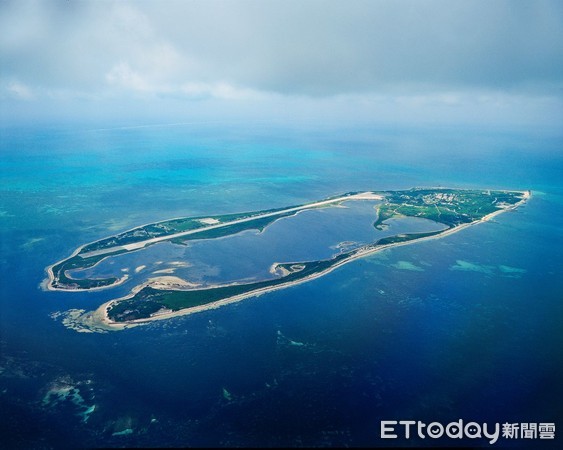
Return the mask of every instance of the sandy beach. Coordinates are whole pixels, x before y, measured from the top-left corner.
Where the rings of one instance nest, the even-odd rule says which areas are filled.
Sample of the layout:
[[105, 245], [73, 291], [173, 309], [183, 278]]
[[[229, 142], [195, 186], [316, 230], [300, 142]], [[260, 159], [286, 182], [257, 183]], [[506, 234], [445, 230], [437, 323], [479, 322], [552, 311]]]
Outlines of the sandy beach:
[[[206, 224], [207, 226], [190, 230], [153, 238], [138, 242], [82, 253], [81, 252], [84, 248], [98, 241], [85, 244], [77, 248], [70, 256], [59, 261], [51, 265], [46, 268], [48, 279], [39, 284], [42, 290], [56, 291], [75, 292], [106, 289], [121, 284], [127, 280], [127, 276], [122, 277], [114, 283], [94, 288], [84, 289], [78, 289], [71, 287], [57, 287], [52, 284], [56, 281], [52, 268], [65, 261], [78, 255], [84, 258], [95, 256], [105, 255], [109, 256], [119, 250], [133, 251], [142, 249], [149, 245], [211, 230], [218, 228], [226, 227], [259, 219], [315, 208], [327, 206], [332, 204], [350, 200], [382, 200], [383, 196], [370, 191], [359, 193], [316, 202], [269, 213], [259, 214], [241, 219], [222, 223], [216, 219], [212, 218], [207, 218], [199, 219], [200, 222]], [[147, 224], [123, 232], [124, 234], [152, 224]], [[118, 236], [116, 235], [105, 239], [110, 239]], [[105, 258], [101, 258], [97, 263], [101, 262]]]
[[[296, 285], [321, 277], [343, 265], [357, 259], [365, 257], [390, 248], [406, 245], [410, 245], [419, 242], [442, 238], [477, 224], [489, 221], [500, 214], [514, 209], [525, 203], [531, 196], [531, 191], [524, 191], [521, 200], [514, 204], [498, 210], [485, 216], [479, 220], [447, 229], [435, 235], [404, 242], [386, 244], [372, 248], [360, 249], [352, 255], [323, 271], [315, 273], [298, 280], [258, 289], [247, 292], [207, 304], [185, 309], [178, 311], [164, 311], [147, 318], [133, 320], [123, 323], [110, 320], [107, 312], [109, 307], [114, 303], [131, 298], [141, 289], [149, 284], [153, 287], [158, 286], [158, 289], [185, 290], [188, 285], [192, 290], [194, 285], [176, 277], [160, 277], [148, 282], [134, 288], [130, 294], [124, 297], [106, 302], [93, 312], [85, 313], [82, 318], [77, 319], [85, 326], [91, 326], [94, 331], [99, 328], [106, 330], [117, 330], [149, 323], [155, 320], [162, 320], [196, 313], [214, 309], [241, 301], [247, 298], [259, 296], [265, 293], [287, 288]], [[276, 262], [271, 267], [270, 271], [276, 273]], [[289, 271], [283, 269], [284, 274]]]

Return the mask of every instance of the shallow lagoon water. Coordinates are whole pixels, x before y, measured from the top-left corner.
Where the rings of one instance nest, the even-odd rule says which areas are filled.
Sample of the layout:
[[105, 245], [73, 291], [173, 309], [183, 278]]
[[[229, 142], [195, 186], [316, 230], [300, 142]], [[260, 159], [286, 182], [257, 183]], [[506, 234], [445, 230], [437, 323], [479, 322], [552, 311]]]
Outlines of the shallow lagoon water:
[[[544, 130], [496, 132], [477, 130], [299, 130], [205, 126], [130, 130], [42, 129], [2, 130], [0, 267], [6, 276], [0, 286], [0, 433], [9, 448], [233, 445], [381, 446], [379, 420], [471, 420], [495, 422], [552, 422], [561, 423], [563, 358], [559, 348], [563, 338], [561, 220], [563, 216], [562, 137]], [[108, 335], [76, 333], [49, 315], [76, 307], [91, 310], [111, 297], [125, 295], [134, 281], [111, 290], [86, 293], [42, 292], [38, 287], [47, 267], [81, 245], [138, 225], [172, 217], [223, 214], [300, 204], [348, 191], [398, 189], [442, 184], [453, 187], [481, 187], [534, 190], [532, 200], [523, 208], [441, 239], [396, 248], [350, 263], [318, 279], [219, 309]], [[190, 247], [160, 245], [128, 256], [142, 258], [146, 252], [190, 251]], [[52, 388], [63, 385], [74, 395], [43, 403]], [[259, 236], [239, 235], [240, 247]], [[328, 238], [317, 251], [334, 251]], [[513, 441], [511, 446], [529, 449], [529, 442]], [[298, 256], [299, 249], [287, 249], [287, 256]], [[488, 270], [459, 270], [454, 267], [484, 268]], [[215, 277], [229, 276], [227, 266]], [[132, 259], [131, 268], [143, 264]], [[314, 239], [309, 250], [318, 249]]]
[[343, 206], [302, 211], [295, 215], [279, 219], [261, 231], [249, 230], [225, 237], [203, 240], [187, 240], [184, 245], [164, 242], [153, 245], [145, 249], [105, 259], [93, 268], [70, 271], [70, 275], [76, 278], [98, 278], [128, 275], [130, 284], [139, 284], [151, 277], [159, 275], [174, 275], [191, 282], [206, 284], [269, 279], [273, 277], [269, 268], [275, 263], [304, 262], [331, 258], [341, 252], [343, 246], [348, 250], [372, 243], [384, 237], [405, 233], [418, 233], [446, 229], [444, 225], [426, 219], [407, 217], [388, 220], [384, 229], [378, 230], [373, 225], [377, 217], [375, 209], [379, 202], [367, 201], [344, 202]]

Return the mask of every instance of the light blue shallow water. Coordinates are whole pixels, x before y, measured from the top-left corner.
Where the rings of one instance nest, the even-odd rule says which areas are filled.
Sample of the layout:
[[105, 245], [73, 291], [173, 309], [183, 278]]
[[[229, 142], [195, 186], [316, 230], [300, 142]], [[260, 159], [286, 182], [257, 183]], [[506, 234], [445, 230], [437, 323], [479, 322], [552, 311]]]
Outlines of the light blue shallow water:
[[318, 210], [301, 211], [296, 215], [279, 219], [261, 231], [250, 230], [217, 239], [187, 240], [181, 245], [165, 241], [136, 252], [132, 252], [103, 260], [92, 268], [68, 271], [73, 278], [100, 278], [129, 276], [128, 283], [134, 286], [159, 275], [176, 275], [190, 282], [203, 283], [229, 283], [245, 280], [260, 280], [274, 278], [269, 269], [275, 263], [305, 262], [332, 258], [341, 252], [341, 244], [345, 245], [348, 250], [372, 243], [384, 237], [405, 233], [419, 233], [446, 229], [444, 225], [425, 219], [409, 217], [389, 220], [385, 230], [377, 230], [373, 225], [377, 217], [375, 206], [381, 202], [367, 201], [344, 202], [343, 207], [334, 207]]
[[[0, 264], [4, 276], [0, 288], [0, 431], [10, 446], [37, 447], [43, 444], [76, 446], [233, 445], [391, 445], [379, 439], [379, 420], [463, 420], [561, 423], [563, 315], [562, 296], [563, 138], [543, 131], [507, 133], [459, 130], [321, 130], [239, 127], [185, 126], [113, 130], [64, 129], [5, 129], [1, 131]], [[443, 239], [392, 249], [342, 267], [321, 279], [212, 311], [108, 335], [75, 333], [48, 315], [72, 308], [93, 309], [107, 299], [108, 292], [76, 293], [44, 292], [38, 289], [46, 266], [69, 255], [77, 246], [138, 225], [173, 217], [251, 211], [305, 203], [347, 191], [396, 189], [436, 185], [534, 190], [532, 200], [522, 208]], [[227, 247], [214, 250], [191, 243], [202, 264], [210, 266]], [[227, 261], [211, 278], [248, 276], [253, 260], [238, 274]], [[233, 247], [247, 246], [249, 255], [257, 249], [241, 234]], [[299, 256], [299, 236], [293, 236], [296, 248], [281, 249], [288, 256]], [[310, 253], [331, 247], [326, 243], [308, 242]], [[116, 287], [110, 296], [125, 295], [133, 284]], [[279, 241], [290, 232], [280, 220]]]

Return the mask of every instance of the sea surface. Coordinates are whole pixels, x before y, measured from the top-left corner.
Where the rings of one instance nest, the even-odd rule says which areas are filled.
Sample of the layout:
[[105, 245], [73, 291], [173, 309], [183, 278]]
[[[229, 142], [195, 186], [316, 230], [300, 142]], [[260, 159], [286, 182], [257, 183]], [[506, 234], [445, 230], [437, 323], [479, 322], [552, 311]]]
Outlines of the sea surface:
[[[556, 423], [555, 440], [500, 439], [496, 446], [554, 448], [563, 440], [563, 133], [550, 130], [496, 130], [449, 128], [342, 128], [248, 124], [199, 124], [113, 128], [105, 124], [0, 129], [0, 447], [17, 448], [158, 446], [318, 446], [471, 445], [491, 447], [486, 440], [380, 439], [381, 420], [418, 420], [426, 422]], [[532, 190], [532, 199], [524, 206], [444, 238], [390, 249], [351, 263], [313, 281], [213, 310], [113, 333], [79, 333], [62, 325], [63, 312], [73, 309], [91, 310], [108, 300], [128, 293], [134, 282], [96, 292], [46, 292], [40, 289], [47, 266], [70, 255], [78, 246], [147, 223], [183, 216], [203, 217], [304, 204], [350, 191], [404, 189], [416, 186]], [[327, 250], [342, 240], [369, 241], [372, 230], [356, 226], [348, 239], [338, 208], [299, 214], [294, 218], [314, 226], [314, 214], [331, 214], [332, 234], [305, 227], [306, 237], [280, 220], [258, 236], [252, 231], [216, 243], [192, 242], [186, 247], [164, 244], [130, 255], [129, 271], [145, 263], [149, 273], [160, 260], [197, 259], [200, 280], [214, 282], [253, 277], [255, 258], [266, 261], [260, 239], [273, 232], [268, 255], [275, 251], [281, 258], [328, 257]], [[96, 270], [112, 273], [113, 268], [105, 261]], [[373, 205], [357, 205], [359, 218]], [[237, 265], [238, 249], [245, 247], [244, 256]]]

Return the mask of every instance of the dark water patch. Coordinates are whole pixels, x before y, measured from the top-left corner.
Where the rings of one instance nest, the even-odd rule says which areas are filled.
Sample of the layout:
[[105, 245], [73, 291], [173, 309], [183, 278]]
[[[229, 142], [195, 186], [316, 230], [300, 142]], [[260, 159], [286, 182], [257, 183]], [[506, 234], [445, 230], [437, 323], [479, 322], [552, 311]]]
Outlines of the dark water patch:
[[[207, 128], [200, 130], [122, 130], [69, 133], [35, 130], [1, 137], [2, 175], [1, 215], [0, 262], [5, 277], [0, 285], [0, 392], [3, 444], [9, 448], [189, 445], [354, 445], [379, 446], [379, 420], [473, 420], [495, 422], [561, 422], [562, 329], [561, 234], [562, 200], [560, 139], [535, 133], [498, 134], [452, 130], [438, 133], [383, 130], [289, 133]], [[391, 189], [438, 185], [541, 190], [524, 207], [442, 239], [397, 248], [347, 265], [318, 280], [215, 310], [106, 335], [80, 334], [49, 318], [51, 312], [73, 308], [93, 309], [108, 293], [74, 294], [38, 290], [46, 265], [67, 256], [79, 245], [134, 226], [171, 217], [250, 211], [303, 203], [352, 190]], [[49, 385], [62, 378], [74, 380], [87, 404], [97, 405], [86, 423], [72, 401], [50, 411], [40, 406]], [[448, 270], [459, 260], [496, 268], [492, 274]], [[500, 276], [500, 266], [526, 270], [517, 279]], [[193, 173], [173, 170], [168, 181], [160, 170], [175, 166], [188, 168], [193, 159]], [[426, 270], [411, 271], [393, 267], [403, 260]], [[88, 397], [85, 382], [91, 378], [94, 398]], [[131, 287], [123, 285], [112, 291], [121, 296]], [[154, 174], [142, 171], [155, 162]], [[228, 277], [231, 269], [226, 263], [223, 275]]]

